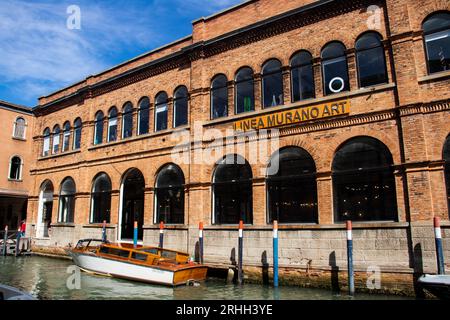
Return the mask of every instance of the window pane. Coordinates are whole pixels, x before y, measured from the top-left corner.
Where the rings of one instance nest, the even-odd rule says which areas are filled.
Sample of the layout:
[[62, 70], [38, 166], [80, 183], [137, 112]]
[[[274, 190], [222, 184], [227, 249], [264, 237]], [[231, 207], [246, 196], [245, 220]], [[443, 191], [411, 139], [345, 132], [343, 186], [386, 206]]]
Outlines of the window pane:
[[133, 124], [133, 116], [132, 112], [128, 112], [123, 114], [123, 123], [122, 134], [123, 138], [127, 138], [132, 136]]
[[103, 135], [103, 119], [96, 121], [95, 126], [95, 137], [94, 144], [96, 145], [102, 143]]
[[174, 101], [174, 127], [185, 125], [188, 123], [188, 99], [187, 97], [183, 97], [175, 100]]
[[236, 83], [236, 113], [238, 114], [243, 112], [254, 111], [254, 85], [252, 79], [245, 81]]
[[156, 200], [157, 222], [163, 221], [162, 222], [170, 224], [184, 224], [184, 189], [181, 187], [172, 187], [170, 188], [156, 188]]
[[158, 105], [160, 106], [156, 106], [155, 113], [155, 122], [156, 120], [155, 127], [155, 131], [159, 131], [167, 129], [167, 123], [168, 109], [167, 105]]
[[280, 105], [284, 104], [283, 91], [283, 82], [281, 70], [278, 72], [273, 74], [267, 75], [263, 75], [262, 83], [263, 87], [264, 107], [268, 107]]
[[13, 157], [11, 160], [10, 167], [9, 179], [15, 180], [19, 180], [21, 175], [21, 159], [17, 157]]
[[347, 60], [343, 57], [327, 61], [323, 61], [322, 66], [323, 64], [324, 83], [326, 96], [327, 95], [349, 90], [349, 85], [347, 64]]
[[311, 98], [314, 98], [315, 94], [314, 89], [314, 83], [313, 68], [311, 64], [306, 65], [292, 69], [291, 74], [293, 102]]
[[48, 156], [49, 155], [50, 145], [50, 135], [49, 137], [48, 135], [44, 137], [43, 150], [43, 154], [44, 156]]
[[228, 112], [228, 92], [227, 87], [222, 87], [224, 88], [214, 89], [211, 92], [212, 98], [211, 96], [212, 110], [212, 118], [214, 119], [227, 116]]
[[73, 149], [76, 150], [80, 149], [81, 145], [81, 138], [82, 128], [80, 127], [76, 127], [74, 133], [74, 140]]
[[358, 52], [357, 53], [358, 72], [359, 76], [360, 86], [363, 87], [371, 86], [387, 82], [386, 66], [385, 62], [384, 51], [382, 47], [377, 47], [371, 49]]
[[25, 120], [21, 118], [18, 118], [15, 123], [14, 132], [14, 137], [22, 139], [25, 139]]
[[426, 36], [425, 38], [427, 53], [429, 72], [432, 73], [450, 70], [450, 30], [446, 30], [441, 32], [440, 32]]
[[139, 123], [138, 127], [139, 127], [138, 133], [139, 135], [146, 134], [149, 132], [149, 117], [150, 119], [149, 111], [150, 113], [149, 104], [149, 100], [148, 98], [144, 98], [140, 103], [139, 114]]
[[109, 119], [109, 126], [108, 130], [109, 132], [108, 137], [108, 141], [116, 141], [117, 139], [117, 118], [111, 118], [113, 119]]
[[54, 131], [53, 138], [53, 152], [54, 154], [58, 153], [59, 149], [60, 137], [60, 133], [59, 129], [58, 129]]

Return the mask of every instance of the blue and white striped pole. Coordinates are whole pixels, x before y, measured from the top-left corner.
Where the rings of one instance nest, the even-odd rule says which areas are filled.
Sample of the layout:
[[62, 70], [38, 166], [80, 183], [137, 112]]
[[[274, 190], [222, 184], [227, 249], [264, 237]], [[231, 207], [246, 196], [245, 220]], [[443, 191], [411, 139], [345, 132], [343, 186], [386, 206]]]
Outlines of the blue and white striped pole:
[[434, 222], [435, 238], [436, 250], [437, 258], [438, 274], [443, 275], [445, 274], [444, 258], [443, 253], [442, 240], [440, 224], [440, 218], [438, 217], [434, 217]]
[[354, 283], [354, 279], [353, 258], [353, 252], [352, 231], [352, 223], [349, 219], [346, 223], [347, 237], [347, 251], [348, 273], [348, 279], [349, 295], [353, 297], [355, 290]]
[[274, 287], [278, 287], [278, 238], [278, 224], [277, 220], [274, 220], [273, 225], [273, 277]]
[[138, 237], [138, 222], [136, 221], [134, 221], [134, 230], [133, 241], [134, 247], [137, 247]]
[[160, 223], [160, 231], [159, 244], [159, 248], [163, 248], [164, 240], [164, 223], [162, 220]]
[[200, 222], [199, 225], [199, 260], [200, 264], [203, 264], [203, 222]]
[[103, 221], [102, 230], [102, 242], [105, 243], [107, 242], [106, 227], [106, 220]]
[[243, 259], [243, 221], [241, 220], [239, 224], [239, 231], [238, 250], [238, 282], [241, 286], [243, 283], [243, 269], [242, 271]]

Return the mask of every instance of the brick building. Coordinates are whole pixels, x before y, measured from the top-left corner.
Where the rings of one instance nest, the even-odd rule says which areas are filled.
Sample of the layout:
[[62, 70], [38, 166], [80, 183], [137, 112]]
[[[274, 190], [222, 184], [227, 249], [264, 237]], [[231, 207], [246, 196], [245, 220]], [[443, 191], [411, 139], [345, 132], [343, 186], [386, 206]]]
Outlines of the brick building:
[[[195, 252], [199, 221], [205, 224], [205, 261], [227, 267], [235, 261], [237, 238], [236, 226], [241, 218], [246, 224], [244, 258], [247, 277], [257, 280], [271, 261], [271, 226], [274, 219], [280, 222], [280, 250], [281, 280], [304, 285], [328, 286], [333, 273], [346, 268], [344, 221], [350, 219], [354, 221], [355, 262], [358, 287], [364, 287], [368, 267], [377, 266], [382, 270], [382, 289], [411, 291], [414, 274], [436, 271], [432, 220], [435, 215], [442, 219], [446, 260], [450, 255], [449, 217], [450, 3], [443, 0], [363, 1], [251, 0], [214, 15], [194, 21], [192, 35], [147, 53], [40, 99], [35, 111], [32, 178], [33, 184], [28, 207], [33, 219], [28, 229], [35, 238], [35, 246], [50, 248], [74, 245], [79, 238], [100, 237], [102, 220], [107, 220], [109, 240], [131, 241], [133, 221], [138, 221], [140, 240], [146, 244], [157, 244], [159, 220], [166, 223], [165, 247]], [[264, 142], [277, 144], [277, 151], [260, 147]]]
[[32, 137], [33, 119], [32, 109], [0, 100], [0, 117], [3, 127], [0, 133], [0, 142], [2, 149], [0, 156], [0, 224], [3, 228], [7, 225], [10, 230], [16, 230], [22, 219], [26, 219], [27, 207], [27, 200], [31, 186], [30, 170], [32, 159]]

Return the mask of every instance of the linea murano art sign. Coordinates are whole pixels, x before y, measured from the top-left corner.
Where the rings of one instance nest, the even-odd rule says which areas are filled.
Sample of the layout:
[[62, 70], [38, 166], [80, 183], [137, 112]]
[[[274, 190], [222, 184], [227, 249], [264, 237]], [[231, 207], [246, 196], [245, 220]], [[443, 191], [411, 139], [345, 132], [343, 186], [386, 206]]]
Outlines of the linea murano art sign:
[[239, 131], [255, 130], [279, 126], [299, 123], [307, 121], [349, 114], [350, 110], [350, 100], [344, 100], [342, 101], [337, 101], [329, 103], [312, 106], [303, 107], [256, 117], [241, 120], [234, 122], [234, 130]]

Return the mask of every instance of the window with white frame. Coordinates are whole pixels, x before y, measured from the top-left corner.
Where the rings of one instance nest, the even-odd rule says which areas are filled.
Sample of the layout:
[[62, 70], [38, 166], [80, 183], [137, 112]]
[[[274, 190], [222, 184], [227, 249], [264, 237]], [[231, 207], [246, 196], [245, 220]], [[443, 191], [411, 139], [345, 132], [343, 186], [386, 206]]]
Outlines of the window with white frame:
[[18, 118], [17, 118], [14, 124], [13, 137], [16, 138], [21, 139], [25, 139], [26, 122], [24, 118], [20, 117]]
[[7, 177], [11, 180], [21, 180], [22, 176], [22, 169], [23, 163], [20, 157], [19, 156], [15, 156], [11, 158], [10, 163], [9, 177]]

